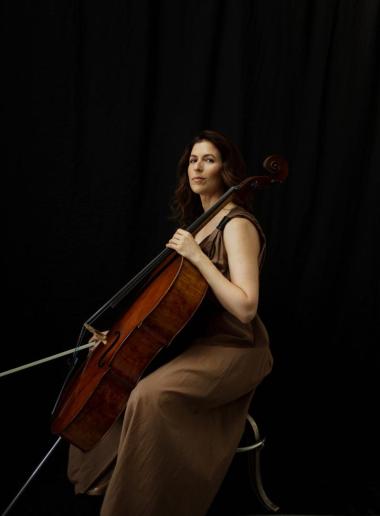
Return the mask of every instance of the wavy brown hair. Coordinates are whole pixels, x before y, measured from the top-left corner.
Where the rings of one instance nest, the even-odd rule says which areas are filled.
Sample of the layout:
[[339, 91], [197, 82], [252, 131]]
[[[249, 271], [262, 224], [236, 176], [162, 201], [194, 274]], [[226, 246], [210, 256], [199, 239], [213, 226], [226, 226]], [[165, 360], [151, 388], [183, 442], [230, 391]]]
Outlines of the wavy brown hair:
[[[215, 145], [221, 154], [222, 166], [221, 176], [225, 186], [224, 191], [228, 190], [232, 186], [239, 185], [247, 176], [247, 169], [246, 164], [237, 146], [221, 132], [213, 130], [203, 130], [198, 134], [186, 145], [177, 165], [177, 185], [171, 205], [172, 217], [183, 227], [188, 225], [203, 213], [200, 197], [191, 190], [188, 178], [188, 170], [189, 160], [193, 146], [197, 143], [205, 140], [210, 142]], [[235, 193], [231, 200], [238, 205], [252, 212], [251, 205], [251, 200], [249, 194]]]

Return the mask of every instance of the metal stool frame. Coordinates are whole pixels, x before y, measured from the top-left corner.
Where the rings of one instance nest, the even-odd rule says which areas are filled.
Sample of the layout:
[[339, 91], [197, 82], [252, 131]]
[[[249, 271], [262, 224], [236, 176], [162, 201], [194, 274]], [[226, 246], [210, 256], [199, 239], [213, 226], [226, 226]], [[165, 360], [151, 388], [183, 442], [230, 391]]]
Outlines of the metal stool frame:
[[258, 426], [253, 418], [250, 414], [247, 414], [247, 420], [253, 432], [255, 440], [253, 444], [246, 446], [238, 447], [236, 451], [237, 453], [252, 452], [249, 458], [252, 459], [248, 461], [250, 481], [258, 499], [262, 506], [269, 511], [274, 513], [279, 511], [279, 507], [270, 500], [265, 491], [262, 483], [261, 472], [260, 453], [265, 443], [265, 438], [260, 437]]

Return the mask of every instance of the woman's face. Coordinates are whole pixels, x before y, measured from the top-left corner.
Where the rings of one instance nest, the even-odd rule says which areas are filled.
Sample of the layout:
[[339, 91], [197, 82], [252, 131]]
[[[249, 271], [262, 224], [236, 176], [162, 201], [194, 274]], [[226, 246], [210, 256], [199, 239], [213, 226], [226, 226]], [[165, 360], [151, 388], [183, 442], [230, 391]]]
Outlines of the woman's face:
[[191, 151], [188, 167], [188, 176], [190, 186], [193, 192], [200, 195], [221, 197], [225, 190], [225, 186], [222, 179], [221, 173], [223, 166], [221, 155], [217, 147], [212, 143], [206, 140], [204, 140], [195, 144]]

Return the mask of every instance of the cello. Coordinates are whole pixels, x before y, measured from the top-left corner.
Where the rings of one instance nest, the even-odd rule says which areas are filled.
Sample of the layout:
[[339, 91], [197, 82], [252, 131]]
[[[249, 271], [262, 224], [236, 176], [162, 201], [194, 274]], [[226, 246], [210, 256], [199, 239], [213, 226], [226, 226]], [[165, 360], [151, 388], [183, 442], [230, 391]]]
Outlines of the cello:
[[[166, 248], [119, 291], [83, 325], [85, 329], [95, 332], [102, 341], [90, 352], [82, 365], [75, 371], [70, 372], [54, 408], [51, 430], [83, 451], [87, 451], [95, 446], [124, 410], [132, 391], [155, 357], [170, 344], [189, 322], [201, 304], [207, 292], [208, 284], [195, 266], [171, 249]], [[288, 175], [287, 163], [281, 156], [273, 155], [266, 158], [262, 165], [269, 175], [249, 177], [225, 192], [214, 205], [193, 222], [186, 230], [194, 235], [231, 200], [234, 195], [247, 189], [260, 189], [275, 183], [282, 183]], [[90, 325], [110, 308], [118, 307], [122, 302], [125, 307], [108, 332], [99, 333]], [[83, 328], [77, 346], [84, 333]]]

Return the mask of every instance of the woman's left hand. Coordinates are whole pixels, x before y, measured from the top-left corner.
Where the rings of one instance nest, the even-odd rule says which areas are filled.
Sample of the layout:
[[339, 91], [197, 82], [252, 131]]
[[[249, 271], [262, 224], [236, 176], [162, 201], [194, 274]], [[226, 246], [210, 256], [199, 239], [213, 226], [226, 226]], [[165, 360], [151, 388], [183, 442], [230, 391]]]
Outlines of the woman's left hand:
[[203, 253], [200, 247], [193, 237], [191, 233], [187, 231], [180, 228], [175, 233], [166, 245], [168, 247], [174, 250], [194, 264], [202, 253]]

